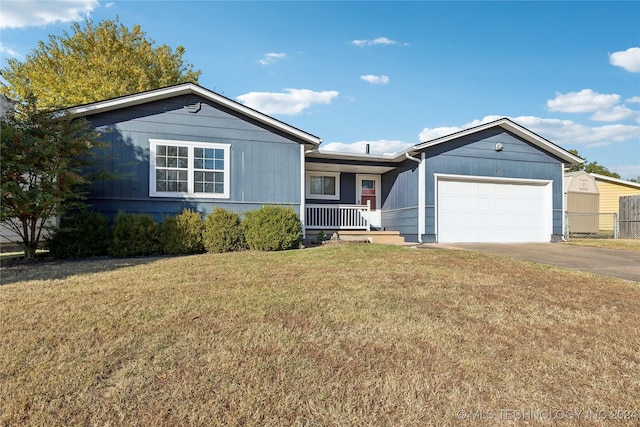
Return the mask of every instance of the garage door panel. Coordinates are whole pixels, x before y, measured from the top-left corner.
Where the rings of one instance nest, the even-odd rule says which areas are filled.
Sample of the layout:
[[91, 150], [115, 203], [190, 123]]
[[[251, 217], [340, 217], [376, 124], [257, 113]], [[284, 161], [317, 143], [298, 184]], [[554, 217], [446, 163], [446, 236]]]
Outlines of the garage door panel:
[[551, 234], [550, 220], [552, 215], [550, 202], [551, 194], [547, 185], [497, 182], [483, 182], [440, 179], [438, 183], [438, 242], [549, 242]]

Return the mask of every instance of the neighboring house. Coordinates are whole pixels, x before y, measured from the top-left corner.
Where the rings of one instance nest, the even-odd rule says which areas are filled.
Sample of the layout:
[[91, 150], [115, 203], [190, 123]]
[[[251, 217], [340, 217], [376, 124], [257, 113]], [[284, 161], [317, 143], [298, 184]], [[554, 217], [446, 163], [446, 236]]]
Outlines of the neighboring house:
[[[592, 173], [590, 175], [595, 181], [599, 191], [599, 212], [602, 214], [607, 213], [619, 215], [619, 200], [621, 196], [640, 195], [640, 183], [636, 183], [598, 174]], [[614, 230], [613, 215], [601, 216], [600, 223], [600, 230]]]
[[597, 185], [595, 180], [589, 173], [582, 171], [566, 173], [564, 182], [565, 196], [565, 207], [568, 218], [568, 232], [572, 234], [596, 234], [599, 230], [599, 224], [600, 214], [599, 207], [600, 197]]
[[583, 162], [580, 158], [506, 118], [416, 145], [396, 155], [388, 156], [326, 152], [319, 150], [321, 139], [194, 84], [183, 84], [72, 108], [71, 113], [88, 119], [109, 144], [108, 152], [100, 154], [106, 164], [120, 179], [101, 182], [94, 186], [88, 200], [93, 209], [113, 217], [119, 210], [150, 213], [160, 220], [167, 215], [174, 215], [189, 207], [205, 215], [218, 206], [241, 213], [267, 204], [290, 205], [299, 213], [305, 232], [376, 229], [397, 231], [408, 240], [422, 242], [546, 242], [561, 238], [563, 231], [563, 165]]

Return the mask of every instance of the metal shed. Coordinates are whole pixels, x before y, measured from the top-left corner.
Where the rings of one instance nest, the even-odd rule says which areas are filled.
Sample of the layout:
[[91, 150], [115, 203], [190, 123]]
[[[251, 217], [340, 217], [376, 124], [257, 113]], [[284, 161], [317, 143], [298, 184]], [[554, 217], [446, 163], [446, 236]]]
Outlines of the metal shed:
[[566, 213], [567, 213], [569, 234], [594, 234], [599, 232], [599, 207], [600, 197], [598, 188], [595, 179], [590, 175], [584, 171], [565, 173], [564, 189]]

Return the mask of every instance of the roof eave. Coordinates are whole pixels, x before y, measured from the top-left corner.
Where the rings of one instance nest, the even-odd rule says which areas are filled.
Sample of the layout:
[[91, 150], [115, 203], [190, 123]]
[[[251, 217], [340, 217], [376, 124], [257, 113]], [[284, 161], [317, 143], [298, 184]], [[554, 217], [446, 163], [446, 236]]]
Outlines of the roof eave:
[[352, 160], [367, 161], [378, 162], [382, 161], [387, 162], [392, 162], [395, 160], [395, 156], [364, 154], [353, 153], [339, 152], [327, 151], [314, 150], [307, 152], [307, 157], [327, 159], [346, 160]]
[[75, 117], [81, 117], [138, 105], [164, 99], [175, 96], [190, 94], [197, 94], [204, 98], [270, 126], [295, 136], [315, 147], [320, 145], [323, 139], [303, 131], [223, 96], [192, 83], [187, 83], [154, 90], [74, 107], [67, 109], [68, 113]]
[[498, 126], [520, 137], [542, 149], [554, 155], [569, 164], [579, 164], [584, 163], [584, 160], [576, 156], [538, 135], [506, 118], [498, 119], [498, 120], [467, 129], [448, 135], [418, 144], [406, 151], [416, 151], [444, 143], [448, 141], [462, 137], [487, 129]]
[[640, 189], [640, 183], [637, 183], [620, 179], [615, 178], [599, 174], [593, 173], [589, 173], [592, 177], [598, 180], [611, 182], [636, 188]]

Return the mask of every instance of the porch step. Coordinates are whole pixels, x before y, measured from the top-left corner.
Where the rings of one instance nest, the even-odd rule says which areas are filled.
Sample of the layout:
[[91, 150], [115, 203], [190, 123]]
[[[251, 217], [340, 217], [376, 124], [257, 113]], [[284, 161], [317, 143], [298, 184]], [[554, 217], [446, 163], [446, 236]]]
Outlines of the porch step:
[[367, 241], [371, 243], [388, 244], [393, 244], [400, 245], [405, 244], [404, 237], [400, 236], [399, 231], [343, 231], [338, 231], [338, 235], [341, 240], [348, 241]]

